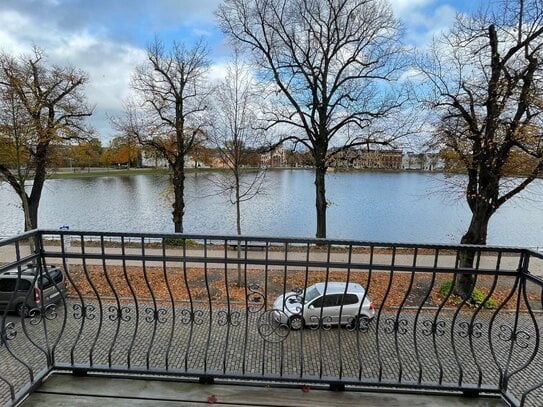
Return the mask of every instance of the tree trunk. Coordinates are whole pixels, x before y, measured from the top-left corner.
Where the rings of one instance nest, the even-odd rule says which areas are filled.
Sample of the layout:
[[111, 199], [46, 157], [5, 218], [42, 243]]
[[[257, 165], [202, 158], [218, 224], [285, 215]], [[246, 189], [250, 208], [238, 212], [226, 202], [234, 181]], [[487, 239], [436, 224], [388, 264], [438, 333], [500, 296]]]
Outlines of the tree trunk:
[[[236, 192], [236, 217], [237, 235], [240, 236], [241, 234], [241, 219], [240, 196], [240, 189], [239, 174], [235, 174]], [[237, 287], [243, 287], [243, 280], [241, 264], [237, 264]], [[237, 247], [237, 258], [240, 259], [241, 257], [241, 241], [239, 241]]]
[[[24, 198], [21, 196], [23, 203], [23, 207], [25, 211], [25, 230], [38, 229], [38, 211], [44, 184], [46, 179], [47, 153], [48, 144], [46, 141], [45, 143], [41, 143], [36, 146], [35, 161], [35, 171], [30, 196], [25, 196], [27, 192], [23, 192]], [[21, 189], [24, 191], [24, 183]], [[26, 207], [25, 204], [25, 198], [26, 200]], [[41, 138], [46, 138], [45, 136]]]
[[[468, 230], [463, 236], [461, 240], [461, 244], [485, 245], [487, 236], [488, 224], [492, 213], [487, 205], [478, 205], [472, 217]], [[470, 299], [474, 288], [475, 282], [474, 274], [460, 274], [455, 285], [454, 293], [464, 299]], [[459, 268], [473, 268], [476, 251], [470, 250], [461, 250], [459, 253]]]
[[[25, 226], [25, 231], [33, 230], [38, 228], [38, 216], [39, 200], [33, 200], [26, 195], [20, 197], [23, 203]], [[29, 239], [29, 248], [31, 253], [35, 253], [38, 247], [38, 241], [39, 237], [37, 235]], [[31, 262], [38, 267], [39, 262], [37, 259]]]
[[240, 195], [240, 185], [239, 174], [235, 174], [235, 189], [236, 197], [235, 195], [236, 213], [236, 226], [237, 234], [241, 236], [241, 222]]
[[28, 198], [30, 199], [26, 199], [26, 204], [27, 205], [23, 204], [25, 219], [25, 231], [36, 229], [38, 228], [38, 218], [39, 200]]
[[323, 164], [316, 163], [315, 175], [316, 197], [317, 230], [316, 235], [317, 238], [326, 238], [326, 214], [327, 206], [325, 190], [325, 184], [326, 166]]
[[184, 165], [173, 167], [173, 180], [174, 196], [173, 209], [172, 213], [175, 233], [183, 233], [183, 229], [184, 201], [184, 181], [185, 179], [183, 166]]

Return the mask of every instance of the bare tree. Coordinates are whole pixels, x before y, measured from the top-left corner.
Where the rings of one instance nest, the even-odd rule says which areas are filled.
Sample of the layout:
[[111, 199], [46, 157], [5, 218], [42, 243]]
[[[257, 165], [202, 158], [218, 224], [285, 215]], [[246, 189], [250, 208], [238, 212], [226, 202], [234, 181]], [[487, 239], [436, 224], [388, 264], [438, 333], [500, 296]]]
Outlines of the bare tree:
[[[543, 170], [542, 122], [543, 81], [540, 57], [543, 44], [543, 10], [539, 1], [526, 0], [503, 1], [496, 13], [469, 17], [459, 16], [452, 30], [438, 38], [426, 59], [421, 61], [420, 68], [431, 86], [431, 93], [428, 102], [440, 123], [436, 128], [436, 141], [450, 149], [458, 156], [467, 173], [465, 196], [472, 214], [468, 229], [461, 239], [464, 244], [486, 244], [489, 220], [502, 205], [528, 186]], [[521, 156], [530, 164], [525, 177], [507, 178], [511, 161]], [[474, 277], [468, 274], [461, 277], [455, 291], [464, 298], [469, 298], [474, 287]], [[468, 268], [473, 267], [474, 253], [466, 251], [460, 255], [460, 266]]]
[[[85, 126], [84, 119], [92, 114], [92, 110], [86, 103], [82, 90], [88, 79], [85, 73], [73, 67], [47, 66], [42, 50], [34, 49], [33, 54], [16, 59], [5, 53], [0, 55], [0, 138], [4, 144], [0, 158], [0, 177], [6, 180], [20, 198], [25, 218], [25, 230], [38, 228], [38, 209], [50, 159], [52, 147], [66, 141], [88, 137], [92, 132]], [[25, 182], [28, 178], [34, 180], [29, 194], [25, 188]]]
[[[245, 168], [248, 163], [248, 156], [257, 148], [264, 144], [264, 133], [258, 124], [259, 110], [262, 100], [257, 87], [252, 78], [249, 68], [240, 58], [239, 52], [235, 51], [233, 59], [227, 68], [226, 76], [215, 89], [211, 113], [213, 120], [209, 134], [210, 140], [217, 149], [221, 160], [229, 172], [219, 175], [216, 182], [221, 193], [228, 193], [232, 204], [236, 206], [236, 233], [241, 236], [241, 203], [255, 197], [261, 190], [265, 172], [261, 167], [252, 167], [249, 171]], [[238, 265], [238, 286], [242, 286], [242, 280], [241, 265]], [[239, 259], [241, 246], [239, 243], [237, 248]]]
[[264, 172], [261, 167], [251, 168], [251, 172], [243, 171], [247, 164], [247, 157], [254, 149], [264, 145], [264, 135], [258, 123], [260, 96], [247, 65], [242, 62], [237, 52], [228, 67], [226, 77], [215, 89], [211, 113], [213, 120], [209, 134], [210, 140], [217, 149], [221, 159], [229, 172], [221, 180], [219, 186], [222, 192], [230, 193], [230, 202], [236, 206], [236, 233], [241, 236], [241, 202], [249, 200], [258, 194], [261, 188]]
[[403, 49], [399, 46], [398, 25], [386, 3], [380, 0], [225, 0], [216, 13], [220, 26], [232, 41], [251, 52], [259, 69], [259, 75], [263, 82], [274, 83], [278, 107], [271, 116], [272, 125], [290, 127], [290, 139], [302, 144], [311, 152], [315, 165], [317, 237], [326, 237], [326, 211], [325, 174], [332, 155], [358, 145], [376, 143], [387, 144], [391, 141], [383, 131], [374, 127], [376, 122], [393, 114], [400, 107], [399, 95], [391, 90], [390, 83], [397, 75], [402, 67]]
[[202, 128], [204, 123], [203, 114], [207, 107], [205, 103], [206, 94], [204, 81], [208, 68], [208, 50], [203, 42], [198, 42], [191, 48], [186, 48], [183, 44], [175, 42], [168, 49], [157, 38], [147, 49], [147, 63], [137, 68], [132, 79], [132, 88], [136, 91], [137, 97], [133, 102], [127, 104], [125, 117], [114, 121], [114, 126], [125, 134], [137, 138], [142, 145], [155, 149], [168, 163], [173, 175], [173, 221], [176, 233], [183, 233], [185, 162], [186, 156], [204, 135]]

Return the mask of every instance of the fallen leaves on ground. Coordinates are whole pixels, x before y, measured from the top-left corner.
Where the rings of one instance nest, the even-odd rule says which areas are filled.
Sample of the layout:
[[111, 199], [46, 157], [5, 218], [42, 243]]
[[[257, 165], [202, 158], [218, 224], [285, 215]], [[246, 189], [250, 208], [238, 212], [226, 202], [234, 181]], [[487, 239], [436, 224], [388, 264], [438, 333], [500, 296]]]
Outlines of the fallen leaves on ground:
[[[451, 275], [426, 273], [362, 271], [356, 272], [316, 270], [299, 271], [241, 269], [239, 275], [237, 269], [213, 268], [174, 268], [106, 265], [106, 267], [92, 265], [84, 268], [80, 266], [71, 266], [69, 276], [70, 294], [76, 296], [94, 296], [124, 299], [153, 300], [161, 302], [170, 301], [230, 302], [234, 305], [246, 303], [256, 291], [256, 296], [267, 294], [267, 301], [270, 305], [276, 297], [293, 289], [306, 287], [318, 282], [331, 281], [348, 281], [358, 283], [365, 287], [377, 307], [417, 307], [423, 304], [434, 306], [455, 306], [461, 301], [451, 296], [444, 304], [445, 298], [439, 291], [441, 284], [450, 279]], [[500, 278], [493, 291], [494, 276], [479, 276], [477, 284], [486, 295], [492, 290], [492, 298], [499, 304], [506, 302], [506, 308], [516, 307], [516, 295], [510, 296], [514, 281], [512, 277]], [[537, 300], [537, 293], [528, 293], [529, 300]], [[240, 276], [241, 286], [237, 285]]]

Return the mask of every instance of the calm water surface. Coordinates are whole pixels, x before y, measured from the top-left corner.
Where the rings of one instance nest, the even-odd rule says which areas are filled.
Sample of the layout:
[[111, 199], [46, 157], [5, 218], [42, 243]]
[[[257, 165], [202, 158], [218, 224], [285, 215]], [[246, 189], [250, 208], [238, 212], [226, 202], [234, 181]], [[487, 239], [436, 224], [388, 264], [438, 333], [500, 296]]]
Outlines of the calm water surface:
[[[332, 173], [327, 175], [327, 195], [330, 205], [328, 212], [328, 237], [333, 238], [396, 242], [443, 243], [458, 242], [469, 221], [469, 210], [463, 200], [445, 185], [453, 179], [440, 174], [404, 173], [355, 173]], [[168, 175], [136, 175], [128, 177], [112, 177], [48, 180], [42, 198], [39, 223], [41, 228], [57, 228], [66, 223], [72, 229], [104, 231], [161, 232], [173, 232], [170, 204], [167, 188], [169, 183]], [[249, 235], [312, 237], [315, 232], [315, 217], [313, 172], [309, 170], [270, 171], [266, 177], [264, 193], [242, 204], [242, 233]], [[490, 244], [533, 246], [543, 246], [543, 182], [538, 180], [523, 194], [523, 198], [510, 201], [496, 213], [491, 221], [488, 240]], [[227, 196], [214, 194], [213, 177], [220, 176], [214, 173], [191, 173], [187, 175], [184, 227], [186, 233], [211, 234], [235, 234], [235, 210]], [[4, 182], [0, 187], [0, 236], [12, 235], [23, 230], [23, 216], [16, 196]]]

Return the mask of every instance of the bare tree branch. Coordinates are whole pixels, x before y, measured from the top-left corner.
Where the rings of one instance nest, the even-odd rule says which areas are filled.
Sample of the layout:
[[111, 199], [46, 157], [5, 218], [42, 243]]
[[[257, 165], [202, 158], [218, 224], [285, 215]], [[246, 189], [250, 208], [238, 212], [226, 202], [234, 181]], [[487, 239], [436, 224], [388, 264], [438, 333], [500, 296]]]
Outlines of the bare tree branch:
[[[480, 14], [472, 16], [459, 16], [453, 29], [435, 41], [432, 51], [419, 64], [420, 71], [425, 75], [431, 90], [426, 99], [427, 106], [433, 109], [441, 120], [435, 135], [436, 142], [453, 151], [467, 170], [466, 200], [472, 213], [470, 225], [460, 242], [472, 244], [486, 244], [489, 220], [499, 207], [526, 188], [543, 171], [542, 128], [541, 116], [543, 105], [543, 71], [541, 61], [541, 49], [543, 45], [543, 10], [537, 0], [504, 0], [494, 14]], [[471, 293], [473, 280], [467, 274], [460, 285], [460, 293], [464, 298]], [[463, 253], [460, 260], [462, 267], [472, 267], [473, 254]], [[507, 183], [507, 177], [514, 174], [523, 176]]]
[[[393, 86], [405, 64], [405, 50], [400, 46], [398, 24], [386, 2], [378, 0], [352, 1], [348, 0], [224, 0], [216, 14], [222, 29], [233, 42], [250, 52], [258, 68], [259, 76], [264, 83], [273, 83], [275, 87], [274, 111], [267, 113], [272, 126], [287, 126], [295, 130], [284, 140], [296, 140], [307, 147], [313, 156], [316, 168], [317, 237], [326, 237], [326, 217], [325, 176], [329, 149], [346, 145], [344, 138], [351, 127], [358, 127], [358, 138], [364, 137], [363, 131], [371, 129], [370, 123], [396, 113], [402, 103]], [[376, 140], [376, 133], [366, 133], [366, 141]]]
[[147, 49], [147, 63], [136, 68], [131, 85], [137, 96], [134, 100], [126, 104], [124, 117], [111, 119], [117, 130], [138, 140], [141, 145], [151, 147], [165, 159], [173, 173], [173, 185], [174, 195], [172, 216], [176, 232], [183, 232], [184, 198], [184, 172], [185, 158], [195, 146], [206, 137], [203, 128], [205, 121], [203, 114], [207, 108], [207, 98], [209, 91], [205, 86], [204, 80], [209, 66], [207, 47], [203, 41], [199, 41], [191, 48], [186, 48], [184, 44], [174, 41], [168, 48], [157, 38]]

